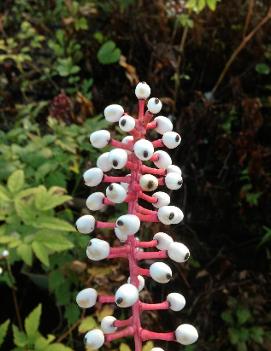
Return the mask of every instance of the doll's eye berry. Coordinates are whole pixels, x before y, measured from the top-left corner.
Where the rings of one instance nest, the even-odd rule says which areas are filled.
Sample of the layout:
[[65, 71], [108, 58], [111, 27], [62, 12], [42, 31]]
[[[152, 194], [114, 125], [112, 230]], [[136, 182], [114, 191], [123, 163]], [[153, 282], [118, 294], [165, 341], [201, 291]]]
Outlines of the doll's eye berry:
[[[101, 322], [101, 328], [93, 329], [86, 333], [84, 340], [87, 349], [100, 349], [106, 341], [131, 336], [135, 339], [135, 351], [141, 351], [137, 344], [141, 345], [142, 339], [147, 340], [156, 339], [156, 333], [144, 329], [143, 335], [139, 336], [141, 329], [140, 313], [145, 310], [169, 309], [173, 311], [181, 311], [185, 306], [186, 302], [184, 296], [175, 292], [168, 294], [165, 300], [154, 303], [141, 303], [139, 294], [145, 286], [145, 277], [152, 279], [155, 283], [166, 284], [171, 280], [173, 274], [169, 265], [160, 260], [166, 258], [178, 263], [184, 263], [190, 258], [189, 248], [184, 244], [174, 241], [167, 233], [159, 232], [147, 241], [140, 241], [140, 234], [141, 224], [145, 222], [154, 223], [159, 222], [165, 225], [175, 225], [183, 221], [184, 215], [180, 208], [170, 205], [171, 200], [169, 195], [158, 187], [165, 186], [171, 190], [176, 190], [181, 188], [183, 181], [181, 169], [173, 164], [170, 155], [165, 149], [175, 149], [181, 142], [181, 136], [173, 130], [173, 125], [170, 119], [164, 116], [153, 117], [162, 110], [162, 102], [156, 97], [150, 97], [152, 88], [144, 81], [137, 84], [135, 88], [135, 94], [138, 99], [139, 110], [137, 118], [131, 117], [119, 104], [111, 104], [104, 109], [104, 117], [108, 122], [117, 123], [120, 130], [129, 134], [119, 139], [114, 139], [112, 133], [105, 129], [92, 132], [89, 137], [92, 146], [99, 149], [107, 146], [114, 147], [107, 152], [101, 154], [97, 159], [96, 166], [85, 171], [83, 177], [86, 185], [90, 187], [100, 187], [100, 183], [105, 183], [105, 191], [101, 190], [88, 194], [86, 201], [87, 209], [91, 211], [101, 210], [105, 213], [106, 208], [121, 203], [127, 204], [128, 211], [124, 214], [117, 216], [111, 221], [100, 221], [90, 214], [83, 214], [76, 222], [76, 228], [81, 233], [87, 235], [98, 229], [105, 229], [115, 234], [118, 245], [112, 246], [115, 240], [103, 240], [92, 236], [86, 248], [86, 255], [89, 260], [96, 261], [119, 258], [126, 259], [130, 275], [126, 283], [120, 285], [112, 295], [98, 294], [94, 288], [85, 288], [77, 294], [76, 301], [80, 308], [91, 308], [96, 304], [115, 303], [118, 308], [128, 308], [132, 310], [132, 316], [126, 320], [118, 320], [113, 316], [105, 316]], [[158, 339], [168, 340], [168, 336], [183, 345], [189, 345], [195, 342], [198, 338], [197, 330], [190, 324], [180, 324], [174, 332], [159, 334]], [[152, 131], [159, 133], [160, 137], [152, 141], [147, 138]], [[117, 175], [104, 174], [114, 169], [120, 170]], [[151, 351], [165, 351], [159, 347], [152, 347]], [[146, 268], [141, 268], [141, 260], [145, 260]], [[128, 169], [125, 175], [124, 169]], [[158, 258], [158, 262], [153, 261]]]

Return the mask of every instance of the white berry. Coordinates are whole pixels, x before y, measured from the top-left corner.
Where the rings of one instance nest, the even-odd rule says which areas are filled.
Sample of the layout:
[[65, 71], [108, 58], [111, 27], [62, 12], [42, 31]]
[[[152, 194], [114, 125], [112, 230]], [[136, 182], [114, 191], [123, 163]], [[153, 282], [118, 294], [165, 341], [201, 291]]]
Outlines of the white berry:
[[160, 208], [159, 208], [157, 213], [159, 221], [164, 224], [168, 225], [172, 224], [176, 224], [180, 223], [183, 219], [184, 217], [183, 213], [178, 207], [174, 206], [164, 206]]
[[117, 169], [121, 169], [126, 165], [128, 158], [127, 153], [125, 150], [118, 148], [111, 150], [108, 157], [110, 162], [111, 162], [113, 168]]
[[138, 83], [135, 89], [135, 94], [138, 99], [148, 99], [151, 93], [151, 89], [149, 85], [145, 82], [142, 82]]
[[181, 175], [182, 177], [182, 172], [180, 168], [181, 167], [179, 167], [175, 165], [172, 165], [168, 166], [166, 170], [168, 175], [168, 173], [177, 173]]
[[144, 175], [140, 177], [140, 185], [142, 190], [145, 191], [153, 191], [157, 189], [158, 185], [158, 179], [154, 176], [150, 174], [144, 174]]
[[101, 154], [98, 158], [96, 162], [97, 167], [101, 169], [103, 172], [107, 172], [111, 170], [112, 169], [112, 165], [109, 159], [109, 152], [107, 152], [102, 154]]
[[166, 168], [172, 164], [172, 162], [171, 158], [168, 153], [162, 150], [156, 150], [158, 151], [154, 152], [154, 156], [158, 155], [158, 160], [152, 162], [156, 165], [156, 167], [161, 168]]
[[157, 199], [157, 202], [151, 204], [155, 207], [158, 208], [165, 206], [169, 205], [170, 201], [170, 197], [167, 193], [160, 191], [154, 193], [151, 195]]
[[114, 316], [107, 316], [103, 318], [101, 322], [101, 328], [104, 333], [105, 334], [109, 334], [115, 332], [117, 329], [118, 328], [114, 326], [114, 321], [115, 323], [116, 319]]
[[128, 235], [122, 232], [119, 228], [115, 227], [114, 230], [116, 236], [120, 241], [121, 242], [126, 242], [128, 238]]
[[133, 130], [135, 126], [135, 120], [132, 116], [126, 115], [125, 115], [121, 117], [119, 121], [119, 125], [120, 129], [126, 132], [129, 132]]
[[180, 311], [185, 307], [186, 301], [183, 295], [182, 295], [178, 293], [171, 293], [167, 295], [167, 300], [169, 303], [169, 308], [174, 311]]
[[181, 175], [179, 173], [175, 173], [171, 172], [173, 173], [168, 173], [165, 177], [165, 185], [166, 185], [168, 189], [175, 190], [177, 190], [181, 188], [183, 183], [183, 179]]
[[86, 288], [79, 292], [76, 297], [76, 301], [79, 307], [84, 308], [88, 308], [92, 307], [96, 304], [97, 298], [97, 292], [95, 289], [91, 288]]
[[164, 132], [162, 139], [163, 143], [167, 148], [172, 149], [176, 148], [181, 142], [181, 138], [179, 134], [175, 132], [170, 131], [165, 133]]
[[85, 346], [88, 348], [94, 349], [98, 349], [103, 346], [105, 340], [103, 332], [99, 329], [93, 329], [86, 334], [84, 338]]
[[106, 195], [108, 198], [110, 200], [115, 203], [122, 203], [125, 199], [127, 195], [127, 193], [123, 186], [117, 183], [111, 183], [106, 189]]
[[105, 147], [109, 143], [111, 136], [110, 137], [110, 132], [106, 130], [98, 130], [100, 131], [96, 131], [90, 134], [90, 141], [93, 147], [97, 148], [101, 148]]
[[86, 205], [89, 210], [94, 211], [101, 210], [105, 206], [103, 202], [105, 197], [105, 195], [101, 192], [95, 192], [88, 197], [86, 201]]
[[152, 278], [154, 280], [159, 283], [166, 284], [164, 283], [168, 283], [172, 276], [172, 272], [170, 267], [166, 264], [162, 262], [154, 262], [150, 267], [150, 275]]
[[166, 132], [172, 131], [173, 127], [173, 125], [169, 118], [163, 116], [159, 116], [155, 118], [154, 119], [155, 123], [156, 121], [156, 125], [155, 130], [160, 134], [164, 134]]
[[165, 350], [159, 347], [155, 347], [150, 350], [151, 351], [163, 351]]
[[152, 156], [154, 152], [154, 148], [152, 143], [149, 141], [145, 139], [141, 139], [137, 141], [136, 142], [134, 145], [134, 150], [136, 157], [143, 161], [149, 160]]
[[176, 341], [183, 345], [188, 345], [192, 344], [196, 342], [198, 338], [198, 334], [197, 329], [193, 326], [189, 324], [182, 324], [176, 329], [175, 333]]
[[124, 110], [122, 106], [117, 104], [112, 104], [108, 106], [104, 109], [104, 115], [106, 120], [110, 122], [118, 122], [120, 118], [121, 118], [124, 113]]
[[154, 97], [152, 98], [150, 98], [147, 104], [147, 107], [148, 109], [151, 113], [156, 114], [160, 112], [162, 108], [162, 103], [158, 98]]
[[108, 257], [110, 250], [110, 245], [106, 241], [96, 238], [92, 238], [94, 239], [91, 239], [87, 247], [86, 251], [87, 257], [91, 260], [95, 261], [99, 261], [104, 259], [107, 257]]
[[135, 215], [131, 214], [127, 214], [119, 217], [116, 221], [116, 227], [125, 235], [132, 235], [136, 233], [139, 230], [140, 226], [140, 222], [139, 218]]
[[173, 243], [173, 241], [172, 237], [167, 234], [163, 232], [159, 232], [154, 235], [153, 240], [157, 240], [158, 242], [156, 246], [157, 249], [160, 250], [167, 250], [171, 243]]
[[96, 167], [94, 167], [84, 172], [83, 176], [85, 183], [85, 185], [92, 187], [99, 185], [102, 181], [103, 177], [103, 172], [100, 168]]
[[122, 143], [126, 144], [130, 144], [129, 143], [133, 142], [134, 139], [133, 136], [128, 135], [126, 136], [122, 139]]
[[115, 301], [118, 306], [124, 308], [130, 307], [136, 303], [139, 297], [138, 290], [133, 284], [129, 284], [127, 283], [125, 284], [124, 284], [116, 291], [115, 296]]
[[188, 260], [190, 256], [190, 252], [188, 248], [183, 244], [178, 242], [172, 242], [168, 248], [168, 256], [174, 261], [180, 263], [182, 263]]
[[91, 215], [84, 215], [77, 219], [76, 224], [77, 229], [80, 233], [84, 234], [88, 234], [92, 232], [95, 228], [95, 218]]
[[[140, 293], [141, 289], [142, 291], [145, 285], [145, 280], [143, 276], [139, 275], [138, 274], [138, 279], [139, 283], [138, 290]], [[129, 283], [130, 285], [131, 281], [130, 276], [127, 281], [127, 283]]]

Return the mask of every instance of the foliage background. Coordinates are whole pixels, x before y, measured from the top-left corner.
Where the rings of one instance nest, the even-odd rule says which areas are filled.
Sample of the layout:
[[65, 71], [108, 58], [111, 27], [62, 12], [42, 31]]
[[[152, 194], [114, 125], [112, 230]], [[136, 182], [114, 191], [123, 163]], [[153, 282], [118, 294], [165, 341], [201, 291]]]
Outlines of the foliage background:
[[[120, 102], [132, 113], [136, 109], [133, 89], [138, 80], [146, 80], [152, 87], [153, 95], [162, 98], [165, 114], [170, 115], [182, 137], [182, 147], [172, 155], [175, 163], [182, 167], [185, 182], [182, 191], [172, 194], [173, 202], [185, 211], [185, 222], [170, 231], [174, 237], [186, 243], [192, 250], [192, 259], [185, 265], [176, 265], [174, 280], [165, 289], [148, 282], [149, 293], [144, 293], [144, 299], [162, 300], [168, 291], [177, 290], [187, 297], [187, 308], [179, 314], [157, 313], [145, 314], [143, 324], [151, 329], [168, 330], [182, 321], [190, 321], [199, 328], [200, 338], [197, 344], [183, 349], [190, 351], [215, 349], [224, 350], [270, 350], [270, 271], [271, 220], [270, 215], [270, 113], [271, 13], [269, 0], [200, 0], [174, 1], [118, 0], [114, 1], [68, 0], [4, 0], [0, 5], [0, 111], [1, 121], [0, 144], [0, 288], [1, 304], [0, 327], [0, 350], [34, 350], [41, 351], [82, 350], [82, 334], [97, 325], [104, 315], [114, 313], [111, 306], [81, 313], [74, 303], [75, 293], [85, 286], [95, 286], [107, 292], [113, 291], [127, 276], [126, 262], [116, 261], [92, 265], [86, 260], [84, 252], [87, 240], [75, 233], [72, 224], [75, 218], [86, 211], [84, 201], [88, 193], [81, 180], [82, 171], [94, 164], [97, 154], [87, 142], [90, 131], [109, 127], [100, 116], [104, 107], [113, 102]], [[132, 346], [127, 339], [114, 344], [111, 349], [126, 351]], [[146, 229], [145, 235], [149, 237], [161, 228], [157, 226]], [[114, 217], [118, 214], [110, 209], [100, 217]], [[181, 349], [178, 345], [160, 344], [167, 349]]]

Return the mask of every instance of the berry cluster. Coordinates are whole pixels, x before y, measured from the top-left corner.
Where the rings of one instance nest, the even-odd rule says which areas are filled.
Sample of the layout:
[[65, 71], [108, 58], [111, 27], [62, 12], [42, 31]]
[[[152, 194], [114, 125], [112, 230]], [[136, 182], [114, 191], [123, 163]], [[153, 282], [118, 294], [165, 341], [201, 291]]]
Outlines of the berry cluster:
[[[139, 298], [139, 294], [145, 285], [145, 277], [150, 277], [155, 281], [163, 284], [168, 283], [172, 276], [172, 270], [168, 265], [160, 261], [152, 263], [148, 268], [143, 268], [138, 264], [143, 260], [151, 260], [168, 258], [179, 263], [185, 262], [190, 256], [189, 249], [183, 244], [175, 241], [168, 235], [162, 232], [156, 233], [151, 241], [141, 241], [134, 235], [140, 231], [141, 222], [160, 222], [166, 225], [177, 224], [181, 222], [184, 216], [181, 210], [177, 207], [170, 205], [170, 198], [168, 194], [162, 191], [156, 191], [159, 186], [165, 186], [171, 190], [176, 190], [181, 188], [183, 182], [181, 169], [173, 164], [168, 153], [157, 148], [175, 148], [182, 142], [179, 134], [172, 131], [173, 127], [172, 122], [164, 116], [153, 117], [160, 112], [163, 103], [157, 98], [150, 98], [147, 103], [147, 108], [145, 112], [145, 104], [151, 93], [151, 89], [144, 81], [136, 86], [135, 93], [138, 99], [138, 118], [128, 115], [120, 105], [115, 104], [107, 106], [104, 111], [104, 115], [107, 121], [118, 123], [121, 130], [130, 133], [120, 141], [112, 138], [110, 132], [106, 130], [96, 131], [90, 135], [90, 141], [94, 148], [102, 148], [108, 145], [115, 147], [110, 151], [104, 153], [97, 158], [97, 166], [86, 171], [83, 175], [86, 186], [95, 187], [101, 183], [109, 183], [104, 192], [94, 192], [86, 199], [86, 206], [91, 211], [101, 210], [105, 207], [125, 202], [128, 204], [128, 213], [120, 216], [115, 222], [107, 222], [97, 221], [93, 215], [84, 215], [77, 220], [76, 227], [80, 233], [89, 234], [97, 228], [112, 228], [121, 245], [117, 247], [111, 247], [107, 241], [96, 238], [91, 239], [86, 250], [87, 257], [93, 261], [123, 257], [127, 259], [129, 263], [130, 276], [125, 284], [119, 287], [113, 296], [98, 294], [94, 288], [87, 288], [78, 293], [76, 300], [78, 305], [83, 308], [91, 308], [96, 302], [103, 303], [114, 303], [121, 308], [132, 308], [131, 317], [125, 320], [118, 320], [112, 316], [105, 317], [101, 323], [101, 329], [95, 329], [88, 332], [85, 336], [86, 347], [92, 349], [98, 349], [106, 342], [133, 335], [136, 351], [142, 351], [142, 342], [149, 340], [158, 340], [175, 341], [185, 345], [193, 344], [198, 338], [197, 330], [191, 324], [182, 324], [173, 332], [158, 333], [142, 328], [140, 318], [142, 312], [148, 310], [159, 310], [170, 309], [174, 311], [179, 311], [183, 309], [186, 302], [184, 297], [178, 293], [169, 293], [165, 301], [151, 304], [142, 302]], [[131, 174], [110, 176], [105, 174], [113, 169], [120, 170], [127, 168]], [[146, 134], [153, 130], [160, 134], [162, 138], [152, 141], [146, 140]], [[143, 206], [145, 201], [153, 206], [152, 210]], [[164, 351], [155, 347], [151, 351]], [[158, 250], [143, 251], [154, 247]], [[146, 160], [150, 165], [143, 164]], [[151, 168], [151, 162], [156, 166]], [[143, 205], [138, 204], [143, 200]]]

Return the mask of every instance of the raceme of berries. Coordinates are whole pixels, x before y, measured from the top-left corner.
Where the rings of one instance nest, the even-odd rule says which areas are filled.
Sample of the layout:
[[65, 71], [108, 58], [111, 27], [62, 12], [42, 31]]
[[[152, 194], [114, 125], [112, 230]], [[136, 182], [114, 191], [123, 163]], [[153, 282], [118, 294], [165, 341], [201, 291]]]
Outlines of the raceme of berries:
[[[175, 149], [181, 142], [181, 136], [173, 130], [172, 122], [168, 118], [161, 115], [157, 116], [162, 108], [162, 103], [157, 97], [150, 97], [151, 89], [147, 83], [141, 82], [135, 87], [135, 93], [138, 100], [138, 113], [137, 118], [125, 112], [122, 106], [115, 104], [107, 106], [104, 110], [105, 119], [111, 123], [116, 123], [122, 131], [130, 134], [123, 137], [121, 141], [114, 139], [108, 130], [95, 131], [89, 136], [92, 146], [99, 149], [111, 147], [109, 151], [103, 153], [97, 158], [96, 166], [86, 170], [83, 176], [86, 186], [94, 188], [86, 200], [86, 207], [92, 212], [78, 218], [76, 222], [77, 230], [83, 234], [89, 234], [94, 232], [96, 228], [104, 228], [112, 230], [112, 234], [120, 241], [120, 246], [112, 247], [106, 240], [91, 238], [86, 249], [87, 258], [93, 261], [108, 259], [123, 258], [127, 259], [129, 267], [129, 276], [126, 283], [122, 284], [112, 296], [99, 293], [91, 287], [84, 289], [77, 294], [76, 301], [81, 308], [92, 308], [96, 303], [103, 304], [115, 304], [116, 308], [131, 309], [131, 316], [127, 319], [118, 319], [113, 316], [107, 316], [102, 319], [100, 329], [90, 330], [84, 337], [86, 349], [99, 349], [106, 342], [129, 337], [134, 339], [135, 351], [141, 351], [144, 342], [150, 340], [174, 341], [186, 346], [197, 341], [198, 337], [197, 329], [189, 324], [181, 324], [173, 331], [160, 333], [142, 328], [141, 322], [141, 313], [147, 310], [171, 310], [179, 313], [185, 306], [186, 301], [183, 295], [177, 292], [169, 293], [164, 301], [157, 303], [146, 303], [141, 300], [140, 293], [145, 287], [145, 280], [150, 279], [161, 284], [167, 284], [171, 279], [173, 274], [170, 266], [161, 260], [167, 259], [180, 263], [187, 261], [190, 255], [189, 249], [182, 243], [176, 242], [165, 232], [158, 232], [148, 241], [141, 241], [137, 236], [146, 222], [154, 223], [159, 222], [167, 226], [180, 223], [184, 217], [183, 212], [177, 207], [170, 204], [170, 196], [166, 193], [166, 189], [179, 190], [183, 183], [181, 168], [172, 164], [171, 156], [164, 149]], [[110, 222], [96, 220], [93, 211], [103, 210], [107, 206], [115, 206], [121, 203], [127, 203], [127, 212]], [[156, 132], [161, 135], [155, 140], [150, 140], [148, 136], [149, 132]], [[118, 175], [109, 175], [110, 170], [118, 169]], [[164, 351], [159, 347], [154, 347], [151, 351]], [[101, 188], [103, 183], [107, 184], [102, 192]], [[151, 265], [145, 265], [152, 259]], [[146, 260], [144, 268], [141, 263]], [[99, 185], [99, 191], [94, 190]]]

